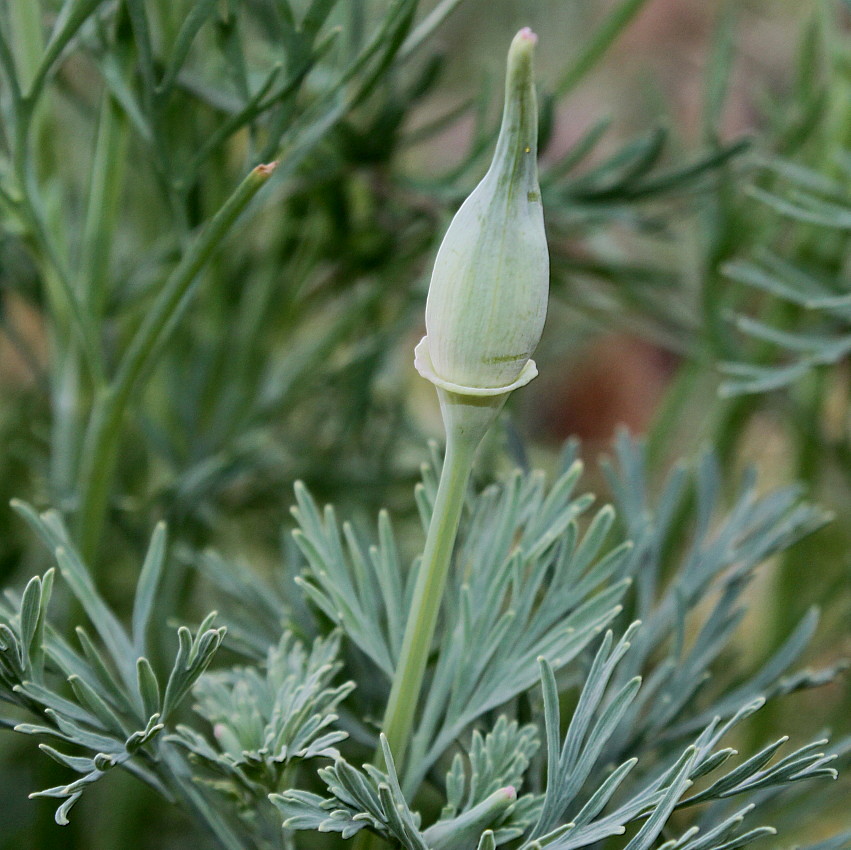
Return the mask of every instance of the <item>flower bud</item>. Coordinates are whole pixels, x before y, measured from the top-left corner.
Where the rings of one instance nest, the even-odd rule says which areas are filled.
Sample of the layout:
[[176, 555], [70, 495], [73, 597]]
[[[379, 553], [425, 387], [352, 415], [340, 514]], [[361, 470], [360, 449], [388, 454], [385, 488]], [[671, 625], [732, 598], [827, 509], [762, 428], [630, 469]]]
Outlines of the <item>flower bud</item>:
[[530, 381], [538, 372], [531, 357], [539, 341], [545, 320], [548, 294], [549, 263], [537, 169], [537, 112], [532, 59], [537, 38], [528, 28], [516, 34], [509, 51], [504, 112], [494, 158], [488, 172], [455, 215], [439, 249], [429, 289], [426, 310], [426, 335], [417, 347], [414, 361], [421, 374], [443, 389], [466, 396], [502, 395]]
[[474, 847], [484, 829], [498, 824], [517, 800], [517, 791], [512, 785], [497, 790], [471, 809], [450, 820], [440, 820], [422, 833], [431, 850], [453, 850], [460, 847]]

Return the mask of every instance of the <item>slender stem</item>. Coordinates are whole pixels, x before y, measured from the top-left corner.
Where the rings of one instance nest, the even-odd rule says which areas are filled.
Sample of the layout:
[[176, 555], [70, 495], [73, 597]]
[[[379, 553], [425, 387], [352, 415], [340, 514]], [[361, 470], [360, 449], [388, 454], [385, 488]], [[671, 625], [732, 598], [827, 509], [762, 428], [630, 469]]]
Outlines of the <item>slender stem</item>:
[[98, 393], [87, 429], [78, 476], [80, 493], [77, 529], [78, 544], [85, 559], [93, 566], [101, 536], [122, 430], [122, 420], [133, 394], [138, 393], [162, 343], [186, 308], [196, 278], [253, 197], [273, 173], [276, 164], [258, 166], [246, 177], [204, 230], [160, 291], [122, 358], [113, 383]]
[[[86, 308], [95, 348], [99, 350], [110, 258], [117, 217], [127, 146], [127, 122], [108, 91], [103, 91], [98, 119], [98, 126], [89, 184], [90, 188], [81, 245], [81, 257], [75, 273], [74, 290]], [[64, 503], [73, 492], [77, 465], [81, 455], [83, 414], [91, 403], [91, 395], [83, 392], [78, 348], [71, 339], [59, 370], [55, 377], [52, 464], [51, 473], [53, 490]], [[95, 399], [106, 381], [102, 364], [97, 373], [92, 375]]]
[[96, 140], [89, 185], [90, 189], [82, 238], [79, 289], [84, 295], [84, 301], [99, 326], [102, 320], [107, 291], [111, 250], [116, 228], [127, 157], [128, 135], [128, 120], [106, 89], [101, 96]]
[[[51, 486], [54, 498], [64, 502], [71, 485], [71, 469], [76, 453], [81, 370], [81, 343], [86, 356], [93, 361], [96, 348], [91, 330], [83, 320], [61, 247], [64, 243], [61, 221], [48, 222], [40, 203], [38, 180], [49, 180], [55, 168], [55, 138], [49, 93], [42, 91], [37, 100], [30, 97], [24, 104], [20, 91], [29, 89], [40, 68], [45, 48], [41, 0], [14, 0], [9, 8], [13, 48], [17, 59], [15, 142], [14, 155], [22, 196], [21, 211], [30, 228], [34, 254], [40, 265], [49, 303], [48, 313], [54, 320], [49, 323], [50, 345], [55, 354], [52, 361], [58, 365], [50, 373], [50, 390], [53, 413], [51, 427]], [[79, 339], [72, 333], [67, 333], [66, 306], [69, 306], [80, 331]]]
[[470, 442], [454, 436], [447, 434], [447, 448], [424, 551], [401, 651], [382, 727], [396, 762], [397, 770], [401, 770], [420, 696], [426, 665], [436, 626], [476, 446]]
[[44, 38], [42, 28], [42, 14], [41, 3], [36, 0], [16, 0], [9, 5], [9, 19], [12, 30], [12, 46], [17, 58], [18, 78], [23, 89], [27, 91], [38, 71], [44, 50]]
[[[472, 440], [452, 429], [448, 429], [446, 452], [422, 559], [396, 671], [382, 726], [399, 771], [410, 739], [415, 714], [417, 710], [428, 657], [433, 639], [459, 524], [474, 454], [479, 440]], [[382, 838], [362, 830], [355, 843], [355, 850], [372, 850], [386, 845]]]
[[[39, 180], [49, 178], [55, 166], [55, 138], [48, 94], [34, 87], [44, 61], [44, 43], [41, 3], [34, 0], [16, 0], [10, 10], [14, 59], [5, 38], [0, 37], [0, 61], [7, 75], [12, 95], [11, 125], [13, 129], [12, 160], [20, 194], [18, 212], [29, 233], [35, 258], [41, 267], [54, 328], [60, 331], [68, 325], [66, 307], [70, 310], [70, 323], [78, 333], [80, 346], [93, 376], [99, 374], [98, 342], [79, 297], [74, 289], [63, 248], [66, 242], [59, 221], [49, 221], [42, 202]], [[67, 348], [60, 359], [77, 356], [73, 339], [60, 339], [61, 333], [54, 333], [53, 344], [60, 348]], [[23, 92], [32, 83], [31, 92], [24, 97]]]
[[[33, 102], [37, 101], [40, 97], [44, 88], [50, 80], [54, 64], [77, 33], [95, 11], [102, 0], [79, 0], [67, 16], [60, 15], [62, 23], [60, 30], [54, 31], [47, 43], [27, 93], [27, 98]], [[31, 0], [21, 0], [26, 3]]]

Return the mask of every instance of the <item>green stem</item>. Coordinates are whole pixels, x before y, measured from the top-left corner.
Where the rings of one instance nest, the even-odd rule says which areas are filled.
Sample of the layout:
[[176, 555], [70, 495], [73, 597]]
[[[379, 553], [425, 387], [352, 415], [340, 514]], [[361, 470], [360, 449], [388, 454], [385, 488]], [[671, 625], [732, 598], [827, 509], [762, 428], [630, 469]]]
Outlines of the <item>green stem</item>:
[[16, 56], [19, 82], [25, 91], [29, 88], [38, 71], [44, 51], [44, 38], [42, 28], [42, 16], [41, 3], [36, 0], [16, 0], [10, 4], [8, 13], [12, 34], [11, 43]]
[[275, 164], [258, 166], [250, 173], [221, 208], [162, 288], [123, 356], [113, 383], [98, 393], [86, 433], [79, 472], [79, 507], [77, 527], [77, 538], [83, 558], [91, 565], [95, 560], [100, 539], [122, 431], [122, 420], [130, 400], [138, 392], [144, 376], [149, 372], [158, 350], [186, 308], [196, 278], [250, 201], [272, 174]]
[[472, 442], [451, 433], [447, 435], [446, 453], [401, 651], [382, 727], [396, 762], [397, 770], [401, 769], [410, 736], [445, 586], [476, 447]]
[[[90, 188], [81, 245], [81, 258], [76, 273], [74, 290], [86, 308], [94, 340], [100, 340], [107, 290], [108, 272], [122, 186], [128, 136], [126, 120], [109, 92], [102, 93], [95, 147], [89, 183]], [[81, 451], [83, 414], [92, 398], [82, 392], [79, 353], [72, 339], [55, 380], [54, 399], [52, 473], [53, 491], [64, 501], [72, 492]], [[103, 368], [92, 374], [95, 398], [105, 382], [105, 375]]]
[[89, 193], [82, 239], [81, 252], [79, 291], [84, 293], [84, 301], [98, 326], [102, 321], [107, 294], [111, 248], [116, 230], [127, 157], [128, 121], [109, 91], [102, 93], [95, 147], [89, 184]]
[[[475, 452], [481, 434], [471, 435], [460, 429], [448, 427], [446, 452], [422, 559], [399, 658], [382, 726], [395, 760], [397, 770], [401, 771], [405, 753], [409, 743], [415, 715], [418, 707], [426, 666], [436, 627]], [[384, 839], [363, 830], [356, 839], [355, 850], [371, 850], [385, 846]], [[376, 754], [376, 762], [381, 758], [379, 750]]]

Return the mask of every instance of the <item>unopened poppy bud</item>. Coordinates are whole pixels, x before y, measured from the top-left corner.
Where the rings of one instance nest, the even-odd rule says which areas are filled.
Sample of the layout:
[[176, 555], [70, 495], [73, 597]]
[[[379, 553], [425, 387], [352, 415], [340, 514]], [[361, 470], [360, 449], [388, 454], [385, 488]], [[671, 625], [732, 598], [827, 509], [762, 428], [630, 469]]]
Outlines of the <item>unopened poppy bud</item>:
[[472, 847], [477, 844], [484, 828], [495, 826], [517, 800], [517, 790], [512, 786], [508, 786], [495, 791], [477, 805], [451, 820], [441, 820], [427, 829], [423, 834], [431, 850], [454, 850], [460, 847]]
[[549, 263], [537, 169], [537, 112], [532, 59], [537, 38], [528, 28], [517, 33], [509, 49], [504, 112], [494, 158], [488, 172], [455, 215], [439, 249], [429, 289], [426, 310], [426, 335], [417, 347], [414, 361], [421, 374], [443, 389], [465, 396], [495, 396], [505, 394], [533, 379], [538, 372], [531, 357], [539, 341], [545, 321], [548, 295]]

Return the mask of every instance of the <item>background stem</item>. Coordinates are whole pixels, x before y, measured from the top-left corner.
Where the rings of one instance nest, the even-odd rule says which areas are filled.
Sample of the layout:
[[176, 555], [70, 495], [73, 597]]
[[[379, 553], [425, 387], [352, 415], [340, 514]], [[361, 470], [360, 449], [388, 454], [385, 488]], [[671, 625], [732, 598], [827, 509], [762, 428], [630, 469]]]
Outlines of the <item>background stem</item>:
[[82, 555], [90, 565], [95, 562], [107, 510], [109, 496], [122, 430], [122, 420], [133, 393], [138, 393], [158, 349], [188, 305], [188, 299], [200, 272], [231, 229], [250, 201], [273, 173], [276, 164], [255, 167], [225, 203], [183, 258], [156, 298], [120, 363], [113, 384], [99, 393], [89, 423], [83, 448], [79, 474], [80, 488], [77, 536]]

